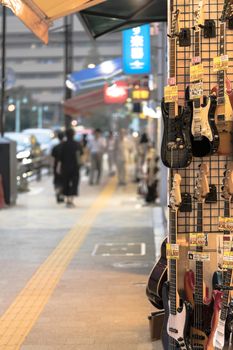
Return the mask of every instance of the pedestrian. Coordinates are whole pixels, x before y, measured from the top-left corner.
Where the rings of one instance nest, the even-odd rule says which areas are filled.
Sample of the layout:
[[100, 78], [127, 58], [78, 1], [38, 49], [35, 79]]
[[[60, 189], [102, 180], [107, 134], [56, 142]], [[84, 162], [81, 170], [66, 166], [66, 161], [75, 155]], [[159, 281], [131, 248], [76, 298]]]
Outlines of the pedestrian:
[[74, 196], [77, 196], [79, 194], [78, 187], [79, 189], [80, 172], [82, 151], [82, 147], [80, 143], [74, 140], [74, 135], [75, 133], [73, 129], [68, 129], [66, 132], [66, 137], [67, 139], [62, 145], [60, 157], [61, 165], [61, 172], [63, 180], [63, 193], [66, 198], [66, 204], [68, 208], [74, 207]]
[[110, 131], [107, 140], [107, 146], [106, 146], [108, 158], [108, 162], [109, 176], [113, 176], [115, 172], [114, 171], [115, 160], [114, 153], [115, 140], [112, 131]]
[[82, 161], [82, 165], [85, 170], [85, 175], [88, 176], [89, 174], [90, 169], [89, 162], [89, 156], [88, 141], [87, 134], [83, 134], [81, 142], [81, 144], [83, 152]]
[[94, 132], [94, 137], [90, 141], [88, 146], [89, 148], [91, 163], [90, 175], [89, 182], [90, 185], [97, 184], [99, 184], [102, 173], [102, 162], [103, 154], [105, 150], [105, 142], [101, 135], [101, 130], [97, 128]]
[[122, 186], [126, 185], [126, 172], [127, 162], [129, 155], [129, 146], [127, 138], [125, 129], [121, 129], [118, 137], [115, 143], [115, 154], [117, 170], [118, 178], [118, 183], [121, 187]]
[[63, 181], [61, 172], [59, 168], [59, 162], [61, 154], [61, 150], [64, 138], [64, 133], [61, 131], [59, 131], [57, 135], [59, 142], [60, 143], [55, 146], [54, 146], [52, 150], [53, 164], [53, 181], [55, 192], [57, 203], [61, 203], [64, 202], [63, 189]]

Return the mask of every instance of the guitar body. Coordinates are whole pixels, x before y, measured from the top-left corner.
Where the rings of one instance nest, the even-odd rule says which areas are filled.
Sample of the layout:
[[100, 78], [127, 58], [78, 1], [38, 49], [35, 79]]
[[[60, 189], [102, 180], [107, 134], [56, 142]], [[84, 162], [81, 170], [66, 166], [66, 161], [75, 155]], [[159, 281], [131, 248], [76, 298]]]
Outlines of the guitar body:
[[162, 292], [163, 283], [167, 281], [167, 266], [166, 249], [167, 237], [163, 242], [161, 246], [161, 256], [159, 260], [155, 265], [152, 270], [150, 274], [147, 286], [146, 291], [147, 296], [152, 305], [159, 309], [163, 309]]
[[191, 142], [190, 138], [191, 122], [191, 111], [189, 107], [183, 109], [179, 106], [179, 115], [173, 118], [169, 118], [169, 103], [166, 104], [163, 100], [161, 105], [164, 125], [164, 130], [162, 142], [161, 153], [161, 158], [164, 165], [169, 168], [185, 168], [190, 165], [192, 158]]
[[[214, 297], [214, 312], [211, 325], [211, 333], [208, 339], [207, 348], [207, 350], [215, 350], [216, 344], [218, 344], [219, 343], [218, 338], [220, 337], [221, 341], [223, 337], [224, 341], [225, 341], [225, 331], [223, 333], [223, 336], [221, 335], [219, 331], [219, 326], [221, 330], [220, 318], [220, 314], [222, 297], [222, 292], [218, 291], [214, 291], [213, 293]], [[225, 330], [225, 326], [224, 325], [224, 330]]]
[[[217, 128], [215, 124], [215, 119], [214, 119], [216, 107], [216, 96], [211, 96], [207, 98], [207, 102], [205, 106], [201, 106], [201, 107], [197, 109], [193, 108], [192, 134], [191, 136], [192, 150], [193, 156], [198, 157], [202, 157], [206, 156], [211, 155], [217, 152], [219, 144], [219, 137]], [[195, 125], [195, 120], [200, 120], [200, 126]], [[196, 128], [200, 128], [200, 133], [199, 135], [194, 131], [198, 129]]]
[[219, 143], [218, 154], [223, 155], [229, 155], [231, 154], [233, 149], [232, 144], [233, 122], [233, 114], [232, 107], [229, 96], [225, 93], [225, 104], [223, 105], [218, 105], [216, 110], [215, 117], [215, 122], [219, 135], [220, 141]]
[[[169, 282], [166, 282], [163, 287], [163, 300], [165, 312], [165, 317], [164, 322], [165, 326], [163, 330], [162, 339], [163, 346], [164, 350], [177, 349], [187, 350], [191, 350], [191, 348], [188, 337], [189, 325], [190, 317], [191, 313], [191, 309], [189, 304], [185, 302], [183, 304], [178, 310], [176, 315], [171, 315], [169, 312], [170, 308], [169, 303]], [[173, 345], [171, 348], [171, 344]]]

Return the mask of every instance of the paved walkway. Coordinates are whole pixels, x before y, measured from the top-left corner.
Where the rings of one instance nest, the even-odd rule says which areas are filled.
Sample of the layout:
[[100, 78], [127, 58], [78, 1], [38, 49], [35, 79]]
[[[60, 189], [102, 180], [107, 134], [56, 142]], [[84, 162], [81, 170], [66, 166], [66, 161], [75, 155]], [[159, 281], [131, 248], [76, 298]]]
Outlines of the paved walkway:
[[45, 350], [92, 350], [139, 350], [162, 349], [159, 343], [151, 344], [147, 316], [153, 309], [145, 295], [145, 288], [149, 272], [154, 262], [155, 251], [151, 208], [142, 206], [136, 196], [135, 185], [129, 185], [125, 188], [117, 188], [114, 178], [99, 187], [89, 187], [85, 182], [82, 186], [80, 198], [76, 202], [76, 209], [68, 209], [62, 204], [58, 206], [55, 202], [50, 177], [39, 183], [31, 183], [31, 191], [20, 195], [16, 208], [0, 211], [0, 230], [1, 234], [0, 245], [0, 349]]

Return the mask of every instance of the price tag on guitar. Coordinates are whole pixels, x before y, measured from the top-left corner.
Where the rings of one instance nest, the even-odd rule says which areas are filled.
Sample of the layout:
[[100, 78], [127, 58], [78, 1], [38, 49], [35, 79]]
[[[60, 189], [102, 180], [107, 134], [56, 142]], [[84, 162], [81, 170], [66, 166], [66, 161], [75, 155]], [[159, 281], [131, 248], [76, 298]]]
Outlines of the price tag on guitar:
[[228, 55], [220, 55], [222, 56], [218, 56], [213, 59], [213, 71], [216, 72], [224, 70], [227, 70], [228, 69], [228, 65], [229, 59]]
[[219, 217], [219, 231], [233, 231], [233, 218], [221, 217]]
[[202, 63], [195, 65], [191, 65], [190, 68], [190, 82], [194, 82], [196, 81], [203, 80], [204, 74], [204, 67]]
[[178, 102], [178, 87], [177, 85], [171, 86], [167, 85], [169, 86], [165, 86], [164, 91], [164, 95], [165, 103]]
[[173, 244], [167, 243], [166, 246], [166, 251], [167, 259], [171, 259], [178, 260], [179, 258], [179, 245], [177, 244]]
[[204, 247], [208, 245], [208, 235], [204, 233], [190, 233], [189, 242], [190, 247]]
[[190, 86], [190, 98], [191, 100], [195, 99], [200, 98], [203, 96], [203, 82], [199, 82], [197, 83], [191, 83]]
[[233, 252], [231, 251], [226, 251], [225, 253], [224, 251], [223, 258], [223, 268], [227, 269], [230, 268], [228, 269], [233, 269]]

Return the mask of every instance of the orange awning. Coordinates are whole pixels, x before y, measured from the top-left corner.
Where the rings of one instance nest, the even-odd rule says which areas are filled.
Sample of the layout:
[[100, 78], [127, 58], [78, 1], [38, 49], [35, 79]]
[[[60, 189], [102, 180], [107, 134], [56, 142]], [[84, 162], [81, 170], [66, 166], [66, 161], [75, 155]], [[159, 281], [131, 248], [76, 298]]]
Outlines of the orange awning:
[[48, 42], [48, 30], [54, 20], [61, 18], [70, 14], [78, 12], [101, 3], [106, 0], [0, 0], [1, 4], [10, 8], [16, 16], [20, 18], [25, 25], [42, 41], [47, 44]]

